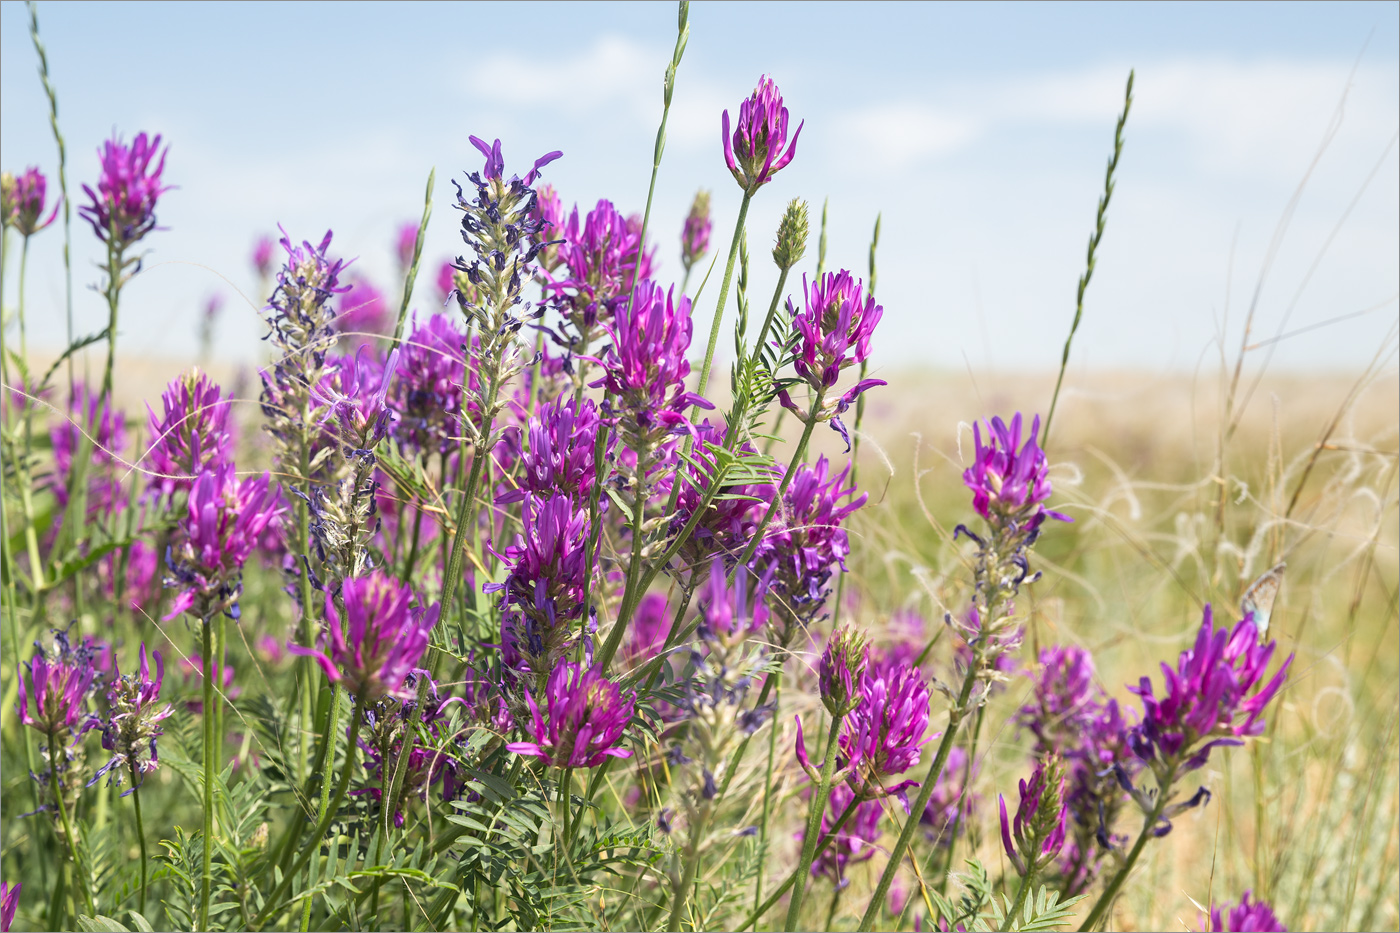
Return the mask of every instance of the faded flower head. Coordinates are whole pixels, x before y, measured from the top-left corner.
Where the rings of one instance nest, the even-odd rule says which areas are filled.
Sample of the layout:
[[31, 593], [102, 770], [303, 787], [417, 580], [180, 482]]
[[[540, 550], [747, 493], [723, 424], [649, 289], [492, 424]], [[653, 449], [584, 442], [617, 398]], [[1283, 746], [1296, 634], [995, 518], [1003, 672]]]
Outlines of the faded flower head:
[[819, 692], [823, 703], [832, 716], [844, 716], [858, 701], [858, 688], [869, 660], [868, 639], [850, 626], [842, 626], [832, 634], [818, 664]]
[[31, 167], [17, 177], [5, 173], [4, 204], [0, 211], [5, 226], [13, 226], [22, 236], [29, 237], [53, 223], [62, 200], [56, 200], [48, 217], [41, 221], [45, 205], [47, 180], [37, 168]]
[[183, 612], [192, 610], [202, 620], [222, 611], [237, 619], [242, 567], [272, 522], [279, 521], [286, 511], [279, 487], [271, 483], [268, 474], [237, 479], [231, 461], [207, 467], [195, 480], [189, 494], [187, 513], [180, 521], [168, 560], [171, 574], [164, 583], [181, 588], [166, 619], [174, 618]]
[[82, 187], [92, 203], [79, 208], [80, 215], [87, 219], [98, 238], [121, 249], [140, 240], [156, 226], [155, 209], [159, 197], [172, 186], [163, 185], [161, 176], [168, 150], [160, 151], [161, 138], [159, 134], [150, 138], [142, 131], [129, 147], [117, 136], [106, 142], [99, 152], [101, 171], [96, 192], [86, 184]]
[[1014, 822], [1009, 822], [1005, 799], [999, 794], [1001, 837], [1004, 849], [1019, 873], [1025, 876], [1029, 866], [1037, 869], [1053, 860], [1065, 843], [1067, 810], [1064, 800], [1064, 778], [1062, 765], [1057, 757], [1053, 755], [1037, 765], [1029, 781], [1022, 779], [1019, 783], [1020, 799]]
[[74, 469], [73, 458], [81, 448], [84, 431], [92, 437], [92, 460], [87, 474], [89, 517], [96, 514], [109, 515], [125, 506], [126, 497], [115, 469], [122, 464], [121, 456], [127, 444], [124, 412], [111, 406], [109, 399], [80, 384], [69, 400], [68, 417], [59, 419], [50, 431], [56, 469], [52, 488], [59, 505], [66, 508], [71, 492], [70, 486]]
[[682, 244], [682, 264], [686, 272], [708, 252], [712, 226], [710, 211], [710, 191], [701, 188], [697, 192], [684, 224], [681, 240]]
[[1163, 662], [1163, 696], [1156, 697], [1150, 678], [1142, 677], [1138, 686], [1128, 688], [1142, 699], [1143, 721], [1129, 733], [1132, 751], [1146, 763], [1180, 762], [1187, 771], [1204, 766], [1213, 747], [1242, 745], [1245, 737], [1260, 735], [1264, 729], [1263, 710], [1282, 687], [1293, 658], [1291, 654], [1267, 682], [1263, 681], [1277, 641], [1261, 645], [1251, 618], [1242, 620], [1232, 629], [1214, 627], [1211, 607], [1207, 604], [1194, 647], [1181, 653], [1175, 670]]
[[152, 440], [147, 455], [152, 473], [150, 483], [157, 495], [168, 498], [178, 490], [188, 490], [198, 474], [208, 467], [220, 465], [230, 459], [232, 442], [229, 426], [231, 397], [220, 397], [220, 387], [195, 367], [171, 382], [162, 395], [162, 415], [158, 417], [148, 404], [148, 430]]
[[1202, 930], [1212, 933], [1279, 933], [1286, 933], [1287, 929], [1275, 915], [1269, 905], [1262, 901], [1251, 902], [1251, 891], [1246, 891], [1238, 904], [1226, 911], [1214, 905], [1210, 908], [1209, 927], [1202, 923]]
[[787, 136], [789, 115], [776, 84], [766, 75], [761, 77], [752, 95], [741, 103], [732, 135], [729, 112], [724, 110], [722, 120], [722, 139], [726, 163], [739, 186], [751, 195], [791, 161], [795, 155], [796, 144], [802, 128], [801, 123], [793, 134], [790, 143]]
[[440, 617], [437, 603], [426, 609], [411, 605], [416, 597], [411, 589], [379, 569], [365, 576], [345, 578], [339, 592], [344, 611], [337, 609], [335, 596], [327, 592], [325, 614], [328, 629], [323, 651], [310, 650], [289, 642], [288, 651], [310, 657], [320, 665], [332, 683], [343, 682], [346, 690], [360, 701], [370, 705], [387, 696], [409, 699], [414, 692], [405, 689], [405, 679], [418, 666], [429, 644], [429, 633]]
[[146, 646], [141, 644], [139, 665], [135, 672], [122, 676], [119, 672], [107, 689], [110, 711], [102, 731], [102, 747], [113, 753], [110, 760], [95, 773], [92, 783], [108, 772], [118, 784], [127, 776], [139, 780], [158, 767], [157, 738], [163, 734], [160, 722], [170, 716], [173, 710], [170, 704], [159, 704], [159, 697], [164, 673], [163, 658], [159, 651], [153, 651], [156, 669], [155, 678], [151, 679]]
[[513, 753], [541, 758], [551, 767], [594, 768], [608, 757], [629, 758], [633, 753], [617, 747], [635, 710], [635, 691], [624, 692], [618, 684], [606, 679], [598, 667], [587, 667], [571, 662], [561, 662], [550, 674], [545, 689], [545, 710], [543, 715], [533, 694], [525, 695], [532, 721], [526, 727], [534, 741], [509, 743], [506, 748]]

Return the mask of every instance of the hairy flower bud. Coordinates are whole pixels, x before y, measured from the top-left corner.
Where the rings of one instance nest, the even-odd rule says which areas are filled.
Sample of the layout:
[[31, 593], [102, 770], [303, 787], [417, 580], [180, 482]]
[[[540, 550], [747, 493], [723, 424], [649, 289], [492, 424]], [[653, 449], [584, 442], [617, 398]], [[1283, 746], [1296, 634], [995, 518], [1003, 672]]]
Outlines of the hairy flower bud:
[[683, 228], [682, 237], [682, 267], [687, 271], [707, 253], [712, 227], [710, 212], [710, 191], [701, 188], [696, 194]]
[[1039, 869], [1053, 860], [1065, 842], [1067, 808], [1064, 799], [1064, 776], [1063, 767], [1058, 757], [1052, 755], [1036, 767], [1029, 781], [1019, 781], [1020, 801], [1013, 823], [1009, 821], [1004, 797], [999, 795], [1001, 837], [1004, 849], [1020, 874]]
[[840, 627], [833, 633], [818, 665], [820, 695], [823, 703], [833, 716], [843, 716], [852, 709], [859, 698], [857, 689], [869, 659], [867, 640], [864, 635], [849, 627]]
[[794, 267], [803, 258], [809, 233], [808, 205], [805, 201], [795, 198], [789, 202], [779, 226], [772, 258], [780, 270], [787, 271]]

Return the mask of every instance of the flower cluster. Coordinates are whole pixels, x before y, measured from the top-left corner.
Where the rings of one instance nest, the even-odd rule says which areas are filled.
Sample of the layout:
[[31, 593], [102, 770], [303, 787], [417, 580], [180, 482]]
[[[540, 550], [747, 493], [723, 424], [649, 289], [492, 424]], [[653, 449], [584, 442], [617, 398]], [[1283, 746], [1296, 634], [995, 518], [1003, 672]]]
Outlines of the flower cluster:
[[349, 693], [367, 705], [389, 696], [404, 698], [413, 694], [404, 688], [405, 680], [417, 666], [427, 648], [430, 632], [439, 619], [439, 607], [436, 603], [426, 609], [412, 605], [415, 598], [412, 590], [378, 569], [367, 576], [346, 578], [339, 592], [343, 610], [337, 607], [337, 599], [328, 592], [325, 605], [327, 640], [323, 650], [308, 649], [295, 644], [287, 645], [290, 652], [310, 657], [320, 665], [331, 682], [342, 682]]
[[56, 469], [52, 489], [60, 507], [66, 507], [71, 496], [76, 454], [82, 449], [84, 433], [91, 438], [91, 459], [86, 477], [88, 518], [98, 515], [109, 516], [126, 505], [126, 495], [115, 472], [128, 443], [124, 413], [81, 384], [70, 398], [67, 418], [56, 422], [50, 431]]
[[18, 177], [5, 172], [0, 186], [3, 190], [4, 203], [0, 207], [0, 219], [5, 227], [13, 226], [22, 236], [28, 238], [53, 223], [61, 203], [61, 199], [55, 202], [49, 216], [41, 221], [45, 204], [47, 179], [37, 168], [30, 167]]
[[178, 491], [188, 491], [198, 473], [226, 462], [232, 455], [232, 437], [229, 425], [231, 398], [220, 395], [220, 387], [196, 368], [170, 382], [162, 397], [162, 413], [159, 417], [148, 404], [148, 429], [152, 443], [147, 453], [151, 471], [150, 485], [153, 492], [168, 500]]
[[101, 171], [96, 192], [89, 185], [82, 185], [91, 203], [79, 208], [79, 214], [89, 222], [98, 238], [120, 250], [138, 241], [156, 227], [155, 209], [160, 196], [172, 187], [161, 183], [167, 150], [162, 151], [160, 134], [150, 138], [142, 131], [128, 147], [118, 136], [106, 142], [99, 152]]
[[1009, 821], [1005, 798], [998, 794], [1002, 845], [1007, 856], [1022, 876], [1038, 871], [1055, 859], [1065, 842], [1067, 809], [1064, 802], [1064, 779], [1062, 765], [1056, 757], [1052, 756], [1037, 765], [1029, 781], [1022, 779], [1019, 783], [1020, 799], [1013, 823]]
[[738, 185], [751, 196], [780, 170], [790, 163], [795, 155], [797, 141], [805, 121], [797, 129], [788, 141], [788, 111], [774, 81], [766, 75], [761, 77], [752, 95], [741, 104], [732, 135], [729, 111], [724, 110], [722, 120], [722, 137], [726, 164]]
[[712, 228], [710, 212], [710, 194], [708, 190], [701, 189], [697, 192], [684, 224], [681, 238], [682, 248], [682, 264], [686, 274], [690, 273], [691, 267], [707, 254]]
[[552, 281], [550, 288], [561, 300], [561, 310], [585, 345], [601, 335], [599, 325], [606, 325], [627, 297], [633, 282], [651, 278], [654, 251], [646, 252], [641, 241], [640, 219], [627, 219], [608, 200], [600, 200], [580, 224], [578, 208], [574, 209], [560, 233], [563, 241], [557, 247], [558, 260], [566, 274]]
[[444, 454], [456, 449], [454, 439], [458, 435], [463, 393], [461, 388], [467, 361], [463, 346], [464, 337], [447, 314], [432, 314], [421, 324], [415, 323], [406, 339], [400, 345], [396, 377], [388, 386], [387, 403], [397, 417], [395, 436], [404, 448], [428, 454]]
[[1043, 504], [1051, 494], [1047, 458], [1037, 442], [1040, 422], [1039, 415], [1035, 416], [1025, 443], [1021, 444], [1022, 416], [1017, 412], [1009, 426], [996, 416], [986, 425], [988, 436], [984, 444], [981, 424], [974, 424], [975, 460], [963, 475], [964, 484], [974, 492], [974, 509], [994, 528], [1004, 527], [1033, 538], [1047, 516], [1069, 522], [1069, 516], [1044, 508]]
[[1209, 926], [1202, 924], [1202, 930], [1212, 933], [1268, 933], [1286, 933], [1287, 929], [1275, 915], [1269, 905], [1262, 901], [1251, 902], [1251, 891], [1246, 891], [1237, 905], [1227, 911], [1217, 906], [1210, 907]]
[[71, 813], [84, 786], [84, 761], [82, 737], [91, 729], [99, 725], [99, 719], [89, 710], [89, 701], [96, 687], [99, 665], [99, 646], [89, 637], [74, 644], [67, 630], [53, 630], [51, 648], [35, 642], [36, 653], [18, 679], [18, 712], [20, 722], [38, 731], [48, 741], [39, 747], [44, 768], [34, 778], [39, 788], [40, 810], [48, 812], [55, 818], [55, 831], [62, 835], [66, 830], [59, 820], [59, 801], [54, 794], [55, 783], [67, 812]]
[[158, 767], [157, 738], [164, 733], [159, 724], [174, 712], [169, 704], [160, 704], [159, 699], [164, 673], [163, 657], [159, 651], [152, 652], [156, 668], [155, 678], [151, 679], [146, 646], [141, 644], [139, 666], [134, 673], [114, 678], [106, 691], [110, 711], [102, 727], [102, 746], [113, 755], [94, 775], [93, 782], [109, 772], [118, 783], [127, 775], [136, 783]]
[[562, 661], [552, 670], [544, 690], [545, 708], [543, 715], [533, 693], [525, 694], [531, 718], [526, 728], [533, 741], [513, 742], [506, 746], [512, 753], [542, 758], [549, 766], [565, 768], [590, 768], [598, 766], [608, 757], [630, 758], [632, 751], [617, 747], [634, 712], [636, 694], [607, 679], [599, 669]]
[[190, 491], [186, 515], [181, 520], [167, 562], [170, 573], [165, 586], [181, 588], [165, 619], [172, 619], [186, 611], [206, 620], [221, 611], [237, 619], [243, 566], [270, 525], [287, 512], [278, 486], [271, 483], [268, 474], [237, 480], [232, 463], [223, 463], [200, 472]]
[[606, 430], [604, 461], [609, 461], [617, 439], [605, 429], [596, 404], [590, 399], [571, 399], [548, 402], [528, 422], [528, 443], [521, 455], [515, 480], [518, 485], [497, 497], [498, 504], [522, 501], [528, 494], [543, 498], [555, 492], [584, 499], [595, 486], [596, 441], [600, 430]]
[[340, 310], [336, 320], [336, 330], [348, 347], [356, 348], [384, 334], [391, 322], [389, 306], [383, 294], [363, 276], [354, 276], [339, 301]]

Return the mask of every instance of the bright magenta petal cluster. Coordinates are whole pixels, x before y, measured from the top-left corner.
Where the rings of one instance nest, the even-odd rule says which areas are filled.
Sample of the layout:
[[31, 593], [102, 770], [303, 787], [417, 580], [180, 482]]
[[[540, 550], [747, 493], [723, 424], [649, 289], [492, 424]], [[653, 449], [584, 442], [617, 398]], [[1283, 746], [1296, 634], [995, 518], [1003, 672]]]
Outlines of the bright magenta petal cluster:
[[22, 884], [16, 884], [11, 886], [7, 883], [0, 883], [0, 933], [10, 933], [13, 920], [17, 907], [18, 899]]
[[876, 304], [873, 295], [864, 294], [863, 281], [855, 279], [847, 270], [841, 270], [809, 283], [804, 276], [805, 307], [798, 311], [789, 306], [793, 325], [801, 337], [794, 363], [795, 370], [815, 389], [830, 388], [837, 383], [841, 370], [869, 359], [871, 336], [883, 315], [883, 307]]
[[337, 609], [335, 596], [326, 594], [327, 641], [322, 652], [289, 643], [289, 651], [314, 658], [332, 682], [341, 682], [352, 696], [369, 705], [388, 695], [409, 700], [413, 692], [403, 690], [406, 677], [418, 666], [428, 646], [430, 632], [438, 620], [440, 606], [436, 603], [425, 609], [411, 605], [416, 596], [410, 588], [378, 569], [365, 576], [346, 578], [339, 592], [344, 611]]
[[1260, 735], [1264, 729], [1263, 710], [1281, 689], [1294, 656], [1290, 655], [1268, 682], [1263, 681], [1277, 642], [1260, 645], [1257, 629], [1248, 617], [1233, 627], [1214, 627], [1211, 607], [1207, 605], [1194, 647], [1181, 653], [1175, 670], [1163, 662], [1163, 696], [1157, 698], [1150, 678], [1142, 677], [1138, 686], [1128, 688], [1142, 699], [1143, 721], [1131, 731], [1129, 741], [1133, 751], [1144, 761], [1154, 763], [1181, 762], [1188, 771], [1203, 766], [1215, 746], [1243, 745], [1243, 737]]
[[1287, 929], [1275, 915], [1267, 903], [1260, 901], [1251, 902], [1251, 891], [1246, 891], [1238, 904], [1226, 912], [1219, 907], [1212, 907], [1210, 911], [1209, 927], [1203, 925], [1201, 929], [1216, 933], [1286, 933]]
[[1021, 874], [1026, 872], [1025, 860], [1034, 859], [1038, 866], [1045, 864], [1057, 856], [1065, 841], [1067, 809], [1064, 803], [1064, 778], [1058, 766], [1047, 767], [1044, 763], [1038, 763], [1029, 781], [1019, 780], [1020, 801], [1013, 822], [1009, 821], [1005, 798], [998, 794], [1001, 838], [1005, 852]]
[[738, 185], [750, 194], [772, 179], [774, 175], [792, 161], [803, 124], [799, 126], [788, 142], [789, 114], [779, 90], [772, 79], [764, 74], [750, 97], [741, 103], [732, 135], [729, 111], [724, 110], [722, 120], [722, 138], [726, 163]]
[[123, 248], [139, 240], [156, 227], [155, 208], [160, 196], [172, 187], [161, 183], [167, 150], [160, 152], [161, 136], [150, 138], [142, 131], [128, 147], [118, 136], [106, 142], [99, 152], [101, 171], [96, 192], [86, 184], [82, 187], [92, 203], [79, 208], [79, 212], [90, 224], [99, 238], [105, 242], [112, 240], [117, 248]]
[[158, 417], [148, 404], [148, 430], [152, 440], [147, 455], [151, 472], [151, 488], [157, 495], [168, 498], [178, 490], [188, 490], [198, 474], [208, 467], [216, 466], [230, 459], [232, 442], [229, 424], [231, 397], [220, 395], [220, 387], [196, 368], [170, 382], [162, 396], [162, 415]]
[[280, 520], [286, 509], [279, 487], [271, 483], [268, 474], [237, 480], [232, 463], [226, 462], [202, 471], [190, 490], [187, 514], [181, 519], [169, 562], [171, 574], [165, 584], [182, 588], [165, 619], [171, 619], [190, 609], [202, 619], [222, 610], [237, 619], [242, 567], [271, 523]]
[[851, 786], [866, 798], [901, 794], [918, 783], [910, 779], [896, 783], [895, 779], [919, 763], [922, 746], [927, 742], [930, 699], [928, 687], [918, 670], [904, 663], [888, 666], [868, 665], [860, 680], [857, 703], [846, 718], [838, 743]]
[[549, 766], [574, 768], [594, 768], [608, 757], [629, 758], [632, 752], [617, 747], [635, 710], [635, 692], [622, 690], [620, 685], [606, 679], [598, 668], [565, 661], [554, 668], [545, 687], [545, 711], [543, 715], [533, 695], [527, 693], [526, 700], [531, 716], [529, 731], [534, 741], [509, 743], [506, 748], [513, 753], [542, 758]]
[[61, 198], [54, 203], [52, 211], [47, 218], [41, 220], [46, 199], [47, 178], [36, 167], [31, 167], [13, 179], [13, 193], [6, 191], [7, 198], [5, 226], [13, 225], [22, 236], [29, 237], [53, 223], [61, 203]]
[[633, 302], [620, 305], [608, 329], [613, 342], [603, 359], [604, 377], [593, 385], [602, 385], [616, 397], [618, 406], [628, 411], [640, 431], [658, 427], [670, 428], [686, 423], [683, 409], [695, 403], [708, 409], [714, 407], [698, 395], [685, 391], [684, 380], [691, 370], [686, 355], [692, 339], [691, 303], [684, 295], [676, 300], [674, 290], [666, 291], [649, 280], [638, 283]]
[[974, 424], [975, 460], [963, 475], [964, 484], [974, 492], [974, 509], [992, 525], [1012, 523], [1027, 531], [1035, 531], [1047, 516], [1066, 521], [1071, 519], [1061, 513], [1044, 509], [1042, 504], [1051, 496], [1047, 456], [1038, 445], [1039, 415], [1035, 416], [1025, 443], [1021, 443], [1022, 415], [1018, 412], [1008, 425], [996, 416], [986, 425], [987, 437], [984, 443], [981, 424]]
[[94, 687], [97, 674], [95, 648], [89, 638], [72, 645], [66, 631], [54, 631], [54, 650], [46, 651], [36, 642], [37, 653], [28, 665], [28, 689], [22, 672], [18, 679], [18, 714], [21, 722], [47, 735], [63, 730], [71, 730], [79, 735], [98, 723], [87, 711], [87, 700]]

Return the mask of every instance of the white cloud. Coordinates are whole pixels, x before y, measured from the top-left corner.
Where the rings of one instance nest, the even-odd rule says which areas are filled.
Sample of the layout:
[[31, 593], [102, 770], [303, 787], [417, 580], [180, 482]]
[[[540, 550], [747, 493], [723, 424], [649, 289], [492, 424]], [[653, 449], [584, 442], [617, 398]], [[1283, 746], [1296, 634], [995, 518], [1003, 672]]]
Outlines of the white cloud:
[[468, 91], [487, 102], [496, 101], [517, 105], [553, 107], [576, 113], [623, 106], [636, 113], [656, 110], [665, 60], [656, 46], [644, 45], [619, 35], [603, 35], [573, 55], [556, 56], [507, 52], [494, 54], [479, 60], [466, 77]]
[[858, 150], [843, 150], [848, 158], [869, 166], [872, 161], [880, 168], [903, 168], [929, 157], [942, 155], [964, 147], [978, 135], [979, 127], [975, 118], [937, 109], [917, 102], [902, 101], [882, 104], [866, 109], [837, 116], [828, 139], [858, 140]]

